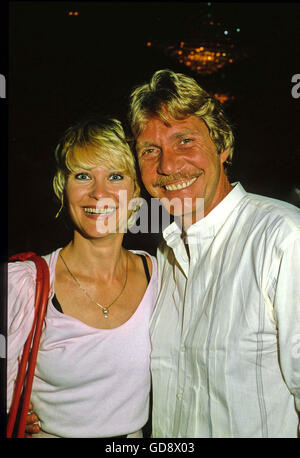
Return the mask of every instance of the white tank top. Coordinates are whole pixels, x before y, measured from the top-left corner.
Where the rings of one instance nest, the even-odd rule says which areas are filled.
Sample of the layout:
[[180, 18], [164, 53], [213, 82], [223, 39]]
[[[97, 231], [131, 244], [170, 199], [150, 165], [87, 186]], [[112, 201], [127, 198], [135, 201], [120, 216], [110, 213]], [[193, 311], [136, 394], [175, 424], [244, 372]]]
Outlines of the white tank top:
[[[150, 282], [142, 300], [137, 309], [127, 322], [114, 329], [99, 329], [91, 327], [76, 319], [58, 311], [52, 303], [55, 267], [59, 249], [46, 257], [50, 270], [51, 293], [39, 350], [31, 398], [35, 409], [40, 419], [42, 430], [60, 437], [79, 438], [106, 437], [124, 435], [140, 429], [147, 422], [149, 410], [150, 372], [150, 349], [149, 322], [156, 298], [157, 282], [157, 267], [155, 258], [151, 256], [153, 269]], [[18, 284], [18, 275], [24, 279], [24, 269], [28, 271], [27, 276], [30, 283], [34, 278], [32, 266], [28, 267], [29, 262], [18, 262], [12, 264], [9, 281]], [[22, 309], [20, 297], [26, 286], [23, 279], [21, 291], [15, 293]], [[28, 306], [28, 296], [25, 300], [24, 314]], [[13, 299], [13, 294], [8, 294], [9, 305]], [[142, 251], [133, 251], [138, 254], [148, 254]], [[8, 368], [15, 366], [11, 360]], [[16, 345], [16, 335], [14, 334], [14, 342]], [[12, 309], [16, 312], [16, 304]]]

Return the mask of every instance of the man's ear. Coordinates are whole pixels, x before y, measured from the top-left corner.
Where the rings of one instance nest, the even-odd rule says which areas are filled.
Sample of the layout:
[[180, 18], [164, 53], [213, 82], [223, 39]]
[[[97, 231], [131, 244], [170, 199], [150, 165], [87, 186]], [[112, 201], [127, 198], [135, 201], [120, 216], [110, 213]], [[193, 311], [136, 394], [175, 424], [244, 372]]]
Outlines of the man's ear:
[[220, 154], [220, 159], [222, 164], [228, 159], [229, 155], [229, 149], [227, 149], [223, 150]]

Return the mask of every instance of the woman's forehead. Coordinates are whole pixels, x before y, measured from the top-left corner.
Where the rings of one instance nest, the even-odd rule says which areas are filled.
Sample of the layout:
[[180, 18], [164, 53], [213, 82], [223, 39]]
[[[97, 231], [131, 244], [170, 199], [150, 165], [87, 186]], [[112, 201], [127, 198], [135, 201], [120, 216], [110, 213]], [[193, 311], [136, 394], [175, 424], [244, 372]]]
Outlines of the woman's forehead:
[[67, 159], [67, 164], [73, 169], [80, 168], [91, 169], [97, 167], [103, 167], [107, 168], [116, 167], [116, 165], [120, 166], [124, 168], [124, 161], [119, 157], [111, 152], [107, 151], [101, 151], [101, 149], [81, 149], [77, 148], [72, 151]]

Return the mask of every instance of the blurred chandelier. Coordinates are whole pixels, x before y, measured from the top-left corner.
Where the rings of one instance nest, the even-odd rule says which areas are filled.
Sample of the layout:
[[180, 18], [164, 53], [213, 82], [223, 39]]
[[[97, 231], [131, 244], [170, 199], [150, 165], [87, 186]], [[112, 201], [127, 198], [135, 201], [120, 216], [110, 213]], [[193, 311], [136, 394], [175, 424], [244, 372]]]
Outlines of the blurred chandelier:
[[[196, 9], [197, 13], [192, 22], [189, 19], [190, 12], [187, 8], [187, 16], [183, 15], [178, 17], [177, 21], [173, 26], [173, 33], [169, 36], [168, 41], [162, 40], [152, 40], [147, 43], [148, 47], [154, 45], [170, 57], [186, 67], [191, 71], [201, 76], [211, 75], [245, 57], [247, 57], [240, 44], [240, 35], [241, 30], [238, 23], [233, 24], [232, 20], [230, 27], [223, 25], [224, 21], [216, 17], [218, 13], [222, 16], [222, 7], [220, 11], [218, 4], [207, 3], [199, 5]], [[164, 18], [163, 24], [167, 23], [167, 18]], [[180, 30], [180, 39], [178, 36], [178, 30]]]
[[189, 68], [192, 71], [202, 76], [209, 75], [216, 72], [222, 68], [231, 64], [237, 60], [239, 56], [233, 44], [226, 45], [224, 44], [203, 42], [199, 44], [186, 43], [182, 41], [177, 45], [166, 46], [165, 51], [170, 57], [174, 58], [182, 64]]

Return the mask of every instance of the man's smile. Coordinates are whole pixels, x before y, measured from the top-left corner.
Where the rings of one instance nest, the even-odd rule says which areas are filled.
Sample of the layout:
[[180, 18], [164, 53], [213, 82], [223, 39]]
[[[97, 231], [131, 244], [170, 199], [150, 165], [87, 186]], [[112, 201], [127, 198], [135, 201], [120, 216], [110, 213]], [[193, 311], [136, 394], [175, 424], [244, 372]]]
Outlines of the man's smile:
[[180, 190], [188, 187], [192, 185], [197, 179], [197, 177], [195, 177], [187, 181], [182, 181], [177, 183], [169, 184], [164, 186], [166, 190], [171, 191]]

